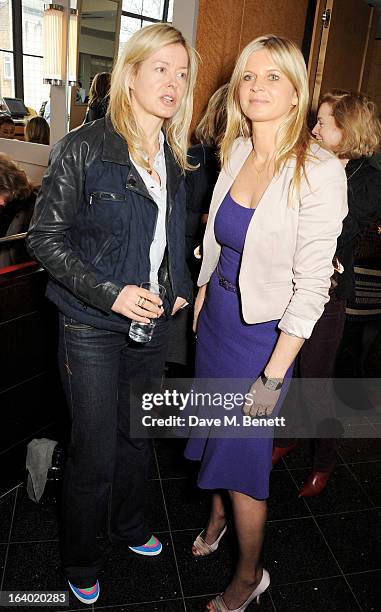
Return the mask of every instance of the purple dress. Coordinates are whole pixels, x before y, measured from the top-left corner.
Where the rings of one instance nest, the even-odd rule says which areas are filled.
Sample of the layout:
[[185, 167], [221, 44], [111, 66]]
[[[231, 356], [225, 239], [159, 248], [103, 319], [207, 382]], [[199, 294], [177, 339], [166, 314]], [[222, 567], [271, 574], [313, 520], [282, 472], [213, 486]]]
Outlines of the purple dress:
[[[243, 378], [255, 380], [264, 369], [279, 337], [278, 319], [258, 324], [247, 324], [243, 321], [239, 293], [230, 292], [220, 285], [215, 271], [210, 280], [205, 301], [199, 318], [195, 376], [199, 378]], [[190, 438], [184, 454], [188, 459], [201, 461], [198, 483], [199, 487], [207, 489], [224, 489], [237, 491], [258, 499], [268, 498], [269, 477], [272, 466], [272, 438], [228, 438], [210, 439]], [[215, 221], [215, 234], [218, 241], [222, 246], [218, 267], [219, 274], [234, 285], [238, 285], [238, 278], [242, 253], [247, 230], [255, 210], [237, 204], [228, 193], [224, 199], [217, 213]], [[278, 401], [273, 417], [279, 412], [281, 401]], [[291, 374], [291, 367], [287, 375]]]

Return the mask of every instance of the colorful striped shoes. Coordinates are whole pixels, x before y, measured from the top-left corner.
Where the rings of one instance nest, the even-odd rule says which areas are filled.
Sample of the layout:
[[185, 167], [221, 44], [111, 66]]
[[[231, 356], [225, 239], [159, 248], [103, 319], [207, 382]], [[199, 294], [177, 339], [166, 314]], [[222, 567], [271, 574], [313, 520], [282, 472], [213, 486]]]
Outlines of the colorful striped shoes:
[[96, 602], [99, 596], [100, 592], [99, 582], [97, 580], [96, 584], [91, 587], [87, 588], [79, 588], [75, 586], [69, 581], [68, 582], [70, 588], [77, 599], [86, 604], [92, 604]]
[[162, 550], [162, 545], [160, 541], [153, 534], [150, 539], [144, 545], [138, 546], [129, 546], [129, 549], [138, 554], [149, 556], [155, 556], [160, 554]]

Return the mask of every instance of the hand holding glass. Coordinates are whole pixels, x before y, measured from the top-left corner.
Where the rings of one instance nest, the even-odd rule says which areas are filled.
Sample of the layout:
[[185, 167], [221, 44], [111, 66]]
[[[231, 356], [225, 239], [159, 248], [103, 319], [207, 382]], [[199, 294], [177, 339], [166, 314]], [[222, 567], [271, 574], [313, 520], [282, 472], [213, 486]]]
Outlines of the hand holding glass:
[[[150, 323], [144, 323], [136, 321], [132, 321], [129, 332], [129, 337], [136, 342], [144, 343], [149, 342], [152, 338], [157, 319], [150, 319]], [[157, 283], [146, 282], [141, 284], [140, 287], [145, 289], [154, 294], [159, 296], [163, 302], [166, 290], [163, 286]], [[144, 301], [141, 305], [141, 307], [144, 307]]]

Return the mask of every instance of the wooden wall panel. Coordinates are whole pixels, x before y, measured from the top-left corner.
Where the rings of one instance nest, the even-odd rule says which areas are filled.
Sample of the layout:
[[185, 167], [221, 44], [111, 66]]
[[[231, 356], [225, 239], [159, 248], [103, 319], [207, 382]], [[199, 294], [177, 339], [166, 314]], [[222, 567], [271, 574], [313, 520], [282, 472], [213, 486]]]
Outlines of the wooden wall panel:
[[199, 118], [211, 95], [218, 87], [229, 79], [237, 56], [242, 48], [249, 42], [259, 35], [270, 33], [288, 36], [300, 45], [302, 45], [308, 4], [308, 0], [251, 0], [200, 0], [197, 26], [196, 47], [202, 59], [195, 96], [194, 123]]
[[229, 79], [239, 49], [240, 35], [243, 14], [244, 0], [200, 0], [199, 7], [196, 42], [196, 47], [201, 57], [201, 62], [195, 96], [194, 115], [195, 121], [199, 118], [211, 95], [218, 87]]
[[381, 114], [381, 45], [381, 39], [377, 39], [374, 43], [372, 57], [371, 67], [368, 80], [368, 84], [366, 89], [366, 93], [375, 101], [378, 106], [379, 111]]
[[371, 69], [372, 68], [373, 52], [375, 42], [376, 38], [380, 14], [375, 8], [371, 8], [371, 15], [369, 23], [367, 40], [363, 58], [362, 72], [360, 76], [358, 87], [360, 91], [366, 92], [368, 87], [368, 83]]
[[334, 0], [325, 59], [321, 90], [321, 94], [332, 88], [357, 89], [360, 75], [362, 71], [363, 59], [366, 46], [369, 23], [371, 16], [371, 8], [364, 2], [360, 0]]
[[306, 19], [308, 4], [308, 0], [273, 0], [267, 1], [249, 0], [245, 0], [244, 5], [244, 13], [242, 25], [240, 48], [241, 49], [252, 40], [258, 36], [266, 34], [274, 34], [290, 38], [300, 46], [302, 45]]

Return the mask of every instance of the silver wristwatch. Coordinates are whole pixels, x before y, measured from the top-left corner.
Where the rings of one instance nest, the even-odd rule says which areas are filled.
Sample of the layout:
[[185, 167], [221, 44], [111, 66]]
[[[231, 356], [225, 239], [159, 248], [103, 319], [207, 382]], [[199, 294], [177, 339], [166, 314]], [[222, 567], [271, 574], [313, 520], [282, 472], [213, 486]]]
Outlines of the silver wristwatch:
[[274, 378], [274, 379], [266, 377], [264, 373], [262, 373], [261, 376], [261, 380], [265, 388], [274, 391], [278, 390], [282, 388], [283, 380]]

